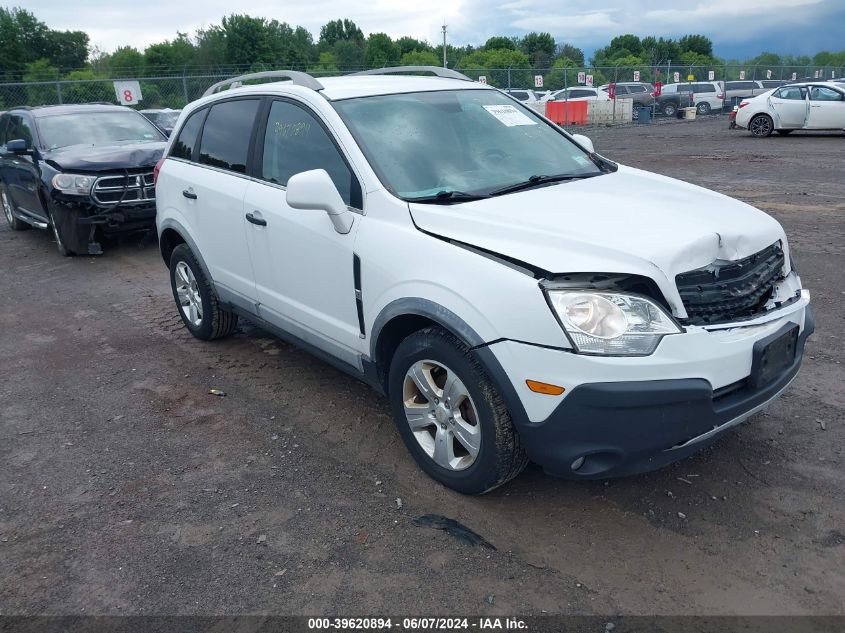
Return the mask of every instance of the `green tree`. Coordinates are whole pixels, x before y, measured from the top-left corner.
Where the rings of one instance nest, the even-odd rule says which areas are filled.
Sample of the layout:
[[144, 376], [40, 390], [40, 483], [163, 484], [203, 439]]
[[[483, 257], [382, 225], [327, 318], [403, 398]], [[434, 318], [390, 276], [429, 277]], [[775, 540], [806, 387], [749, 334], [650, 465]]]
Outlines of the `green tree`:
[[517, 45], [513, 38], [501, 36], [493, 36], [486, 41], [483, 47], [484, 50], [493, 50], [500, 49], [517, 50]]
[[401, 57], [399, 64], [403, 66], [438, 66], [442, 65], [442, 59], [432, 52], [427, 50], [422, 51], [418, 50], [414, 50], [406, 53]]
[[123, 78], [139, 76], [143, 72], [144, 66], [144, 54], [133, 47], [129, 46], [120, 47], [107, 57], [105, 62], [109, 72], [112, 77], [121, 77]]
[[83, 31], [64, 31], [48, 30], [44, 35], [43, 54], [55, 66], [61, 69], [79, 69], [84, 66], [88, 57], [89, 36]]
[[[23, 77], [23, 82], [33, 82], [26, 87], [27, 97], [27, 105], [33, 106], [54, 104], [58, 102], [57, 84], [55, 82], [59, 76], [58, 70], [50, 64], [48, 59], [39, 59], [25, 65], [25, 70]], [[38, 82], [50, 82], [48, 83], [36, 83]]]
[[365, 51], [365, 64], [368, 68], [383, 67], [396, 64], [400, 57], [399, 47], [393, 41], [389, 36], [383, 33], [372, 33], [367, 39]]
[[413, 51], [427, 51], [434, 52], [434, 49], [428, 42], [407, 36], [404, 36], [397, 39], [396, 43], [399, 48], [400, 57]]
[[556, 47], [556, 57], [562, 59], [569, 59], [579, 66], [583, 66], [585, 61], [584, 54], [581, 49], [572, 45], [566, 43], [562, 43]]
[[481, 75], [485, 75], [489, 84], [499, 87], [508, 87], [508, 79], [510, 79], [510, 86], [524, 88], [532, 84], [532, 73], [527, 55], [521, 51], [510, 49], [486, 49], [476, 51], [464, 56], [460, 63], [460, 69], [471, 78], [476, 79]]
[[331, 52], [337, 62], [338, 67], [342, 70], [347, 71], [361, 69], [364, 65], [364, 48], [355, 41], [349, 40], [337, 40], [332, 47]]
[[322, 51], [332, 48], [338, 41], [351, 41], [362, 47], [365, 41], [364, 35], [360, 28], [351, 20], [347, 19], [337, 19], [329, 22], [320, 29], [319, 45]]
[[61, 90], [63, 103], [82, 103], [99, 101], [104, 102], [114, 102], [116, 98], [112, 82], [104, 80], [91, 69], [74, 70], [65, 75], [63, 79], [74, 83], [62, 83]]
[[668, 63], [673, 60], [679, 60], [681, 54], [681, 50], [677, 43], [672, 39], [657, 38], [653, 36], [649, 36], [642, 39], [641, 57], [650, 65], [663, 65]]
[[185, 33], [177, 33], [177, 37], [173, 40], [165, 40], [164, 42], [150, 45], [144, 50], [145, 72], [152, 74], [162, 74], [177, 73], [192, 62], [194, 53], [194, 46]]
[[318, 60], [316, 64], [308, 68], [308, 72], [327, 73], [333, 73], [339, 71], [338, 63], [337, 60], [333, 54], [329, 52], [321, 52], [319, 55]]
[[227, 61], [227, 51], [226, 34], [222, 27], [216, 25], [210, 27], [198, 30], [195, 35], [195, 46], [194, 61], [196, 65], [203, 67], [212, 67], [224, 65]]
[[624, 56], [627, 54], [640, 55], [642, 48], [642, 44], [640, 39], [638, 36], [631, 34], [625, 34], [613, 38], [610, 43], [610, 50], [615, 51], [614, 58]]
[[519, 49], [527, 55], [534, 68], [548, 68], [555, 54], [556, 48], [556, 44], [551, 34], [546, 32], [543, 33], [531, 32], [519, 40]]
[[711, 40], [706, 36], [698, 34], [691, 34], [681, 37], [678, 43], [681, 53], [692, 52], [702, 56], [709, 57], [713, 57], [713, 45]]

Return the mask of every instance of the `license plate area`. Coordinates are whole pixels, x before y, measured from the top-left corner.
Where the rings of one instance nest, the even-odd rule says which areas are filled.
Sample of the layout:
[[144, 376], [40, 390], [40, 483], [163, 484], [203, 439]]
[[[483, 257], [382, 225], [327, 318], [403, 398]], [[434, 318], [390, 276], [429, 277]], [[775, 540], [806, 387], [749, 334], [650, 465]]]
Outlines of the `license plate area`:
[[787, 324], [777, 332], [759, 341], [754, 344], [752, 366], [750, 381], [752, 388], [762, 387], [770, 383], [782, 374], [783, 370], [792, 365], [796, 356], [799, 328], [798, 324]]

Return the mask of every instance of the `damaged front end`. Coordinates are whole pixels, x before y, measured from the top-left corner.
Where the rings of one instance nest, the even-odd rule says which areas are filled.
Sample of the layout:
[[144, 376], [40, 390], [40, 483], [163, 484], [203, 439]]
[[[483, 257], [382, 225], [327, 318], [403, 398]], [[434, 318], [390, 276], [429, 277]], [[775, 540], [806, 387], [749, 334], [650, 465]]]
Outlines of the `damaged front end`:
[[90, 188], [84, 196], [78, 191], [65, 191], [54, 186], [49, 201], [51, 220], [67, 248], [77, 254], [99, 255], [103, 251], [97, 240], [98, 235], [103, 236], [149, 231], [154, 230], [156, 213], [153, 174], [152, 168], [143, 167], [99, 174], [89, 174], [83, 177]]

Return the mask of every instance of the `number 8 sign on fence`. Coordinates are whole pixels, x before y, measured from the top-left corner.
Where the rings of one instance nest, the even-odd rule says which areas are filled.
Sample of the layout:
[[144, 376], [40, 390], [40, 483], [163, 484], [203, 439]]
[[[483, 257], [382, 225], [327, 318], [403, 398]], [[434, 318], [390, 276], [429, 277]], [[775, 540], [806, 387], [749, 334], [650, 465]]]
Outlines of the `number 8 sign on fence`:
[[115, 92], [118, 103], [125, 105], [136, 105], [143, 99], [139, 83], [138, 81], [115, 81], [114, 84]]

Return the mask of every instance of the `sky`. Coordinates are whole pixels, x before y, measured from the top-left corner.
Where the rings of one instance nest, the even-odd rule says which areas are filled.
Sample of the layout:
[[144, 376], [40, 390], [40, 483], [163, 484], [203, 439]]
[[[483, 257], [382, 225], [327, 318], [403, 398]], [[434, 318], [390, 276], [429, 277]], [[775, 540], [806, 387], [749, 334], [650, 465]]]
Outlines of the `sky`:
[[223, 16], [235, 12], [274, 19], [309, 29], [317, 40], [320, 27], [330, 19], [349, 17], [366, 33], [384, 32], [394, 37], [408, 35], [438, 43], [442, 42], [441, 25], [447, 22], [449, 43], [481, 45], [491, 35], [522, 35], [531, 31], [549, 31], [559, 43], [571, 43], [583, 49], [588, 57], [596, 48], [606, 45], [613, 36], [626, 33], [675, 37], [688, 33], [702, 33], [714, 40], [714, 53], [725, 58], [751, 57], [763, 51], [811, 55], [820, 50], [842, 50], [845, 46], [845, 0], [495, 0], [427, 0], [423, 3], [404, 0], [371, 0], [365, 3], [351, 3], [347, 0], [315, 0], [292, 2], [245, 0], [117, 0], [0, 0], [1, 7], [23, 6], [56, 30], [86, 30], [92, 43], [106, 53], [126, 44], [139, 48], [174, 37], [177, 31], [193, 34], [197, 29], [219, 23]]

